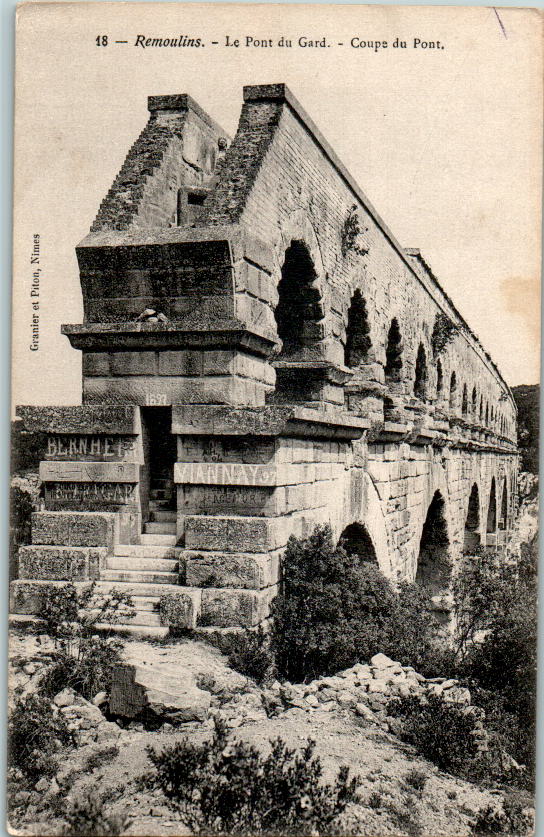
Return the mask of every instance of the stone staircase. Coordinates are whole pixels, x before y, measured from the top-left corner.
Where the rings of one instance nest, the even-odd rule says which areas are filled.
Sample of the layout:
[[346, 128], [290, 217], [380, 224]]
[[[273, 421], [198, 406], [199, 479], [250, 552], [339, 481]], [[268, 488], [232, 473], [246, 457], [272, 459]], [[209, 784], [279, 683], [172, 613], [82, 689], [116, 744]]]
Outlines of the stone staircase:
[[118, 629], [124, 633], [160, 637], [167, 636], [169, 628], [160, 624], [159, 603], [162, 595], [179, 591], [180, 560], [183, 549], [176, 546], [176, 512], [162, 507], [161, 499], [150, 502], [150, 520], [145, 523], [140, 544], [135, 545], [117, 544], [112, 555], [107, 558], [105, 569], [101, 572], [101, 580], [97, 585], [97, 591], [105, 593], [115, 589], [124, 591], [131, 596], [136, 610], [135, 616], [124, 624], [117, 625]]

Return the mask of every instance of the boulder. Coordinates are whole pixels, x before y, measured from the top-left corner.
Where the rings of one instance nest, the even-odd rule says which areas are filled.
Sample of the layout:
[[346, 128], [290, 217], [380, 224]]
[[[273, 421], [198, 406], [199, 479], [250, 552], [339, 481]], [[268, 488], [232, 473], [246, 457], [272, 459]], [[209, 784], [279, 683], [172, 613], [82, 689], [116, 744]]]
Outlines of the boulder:
[[126, 663], [115, 666], [109, 704], [110, 712], [114, 715], [131, 718], [141, 715], [152, 715], [179, 723], [189, 721], [202, 721], [206, 719], [211, 703], [211, 694], [197, 687], [194, 676], [189, 670], [179, 666], [157, 663], [150, 664]]
[[455, 686], [457, 687], [450, 688], [443, 692], [443, 698], [445, 702], [455, 703], [464, 706], [469, 705], [471, 701], [471, 695], [468, 688], [461, 687]]
[[394, 661], [382, 653], [378, 653], [371, 658], [370, 663], [373, 668], [380, 669], [384, 669], [393, 667], [400, 668], [400, 664], [398, 662]]
[[71, 688], [67, 687], [57, 694], [53, 699], [53, 703], [58, 707], [63, 707], [70, 706], [74, 704], [76, 700], [76, 695], [75, 691]]
[[356, 714], [361, 717], [368, 721], [374, 723], [378, 721], [373, 711], [367, 706], [363, 703], [357, 703], [355, 707]]

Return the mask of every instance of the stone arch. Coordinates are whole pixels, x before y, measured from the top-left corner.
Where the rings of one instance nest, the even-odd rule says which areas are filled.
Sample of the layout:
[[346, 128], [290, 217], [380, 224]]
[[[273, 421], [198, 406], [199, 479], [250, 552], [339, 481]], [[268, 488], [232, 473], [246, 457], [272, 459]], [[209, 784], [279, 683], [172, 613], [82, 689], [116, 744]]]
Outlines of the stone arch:
[[436, 389], [437, 397], [440, 398], [442, 397], [444, 385], [443, 378], [443, 370], [441, 361], [438, 358], [436, 366], [436, 381], [437, 379]]
[[481, 541], [480, 532], [480, 501], [478, 485], [474, 482], [470, 493], [464, 530], [464, 545], [463, 550], [465, 554], [469, 554], [480, 546]]
[[503, 482], [502, 494], [501, 499], [501, 508], [499, 520], [499, 529], [503, 530], [507, 530], [508, 518], [508, 490], [507, 479], [505, 475]]
[[317, 275], [308, 249], [302, 241], [293, 239], [285, 253], [278, 290], [279, 297], [275, 312], [278, 335], [283, 344], [280, 356], [284, 358], [298, 356], [308, 347], [312, 347], [323, 339], [323, 328], [320, 324], [324, 314], [320, 291], [316, 284]]
[[348, 525], [343, 531], [339, 539], [339, 543], [349, 555], [357, 555], [362, 561], [372, 563], [379, 565], [373, 543], [365, 526], [357, 521]]
[[480, 422], [482, 421], [483, 417], [483, 395], [480, 396], [479, 414], [479, 418]]
[[428, 377], [426, 355], [424, 347], [421, 342], [418, 347], [415, 367], [414, 390], [414, 395], [421, 399], [425, 398], [427, 391], [427, 375]]
[[476, 386], [474, 386], [472, 391], [471, 400], [471, 409], [472, 417], [475, 418], [477, 417], [477, 391]]
[[485, 421], [486, 427], [489, 423], [489, 405], [486, 401], [485, 412]]
[[457, 386], [457, 379], [455, 371], [452, 371], [450, 378], [449, 393], [449, 407], [452, 411], [455, 407], [456, 394]]
[[349, 368], [355, 368], [368, 360], [368, 352], [371, 346], [370, 331], [366, 302], [360, 290], [356, 289], [351, 298], [347, 316], [346, 338], [344, 349], [344, 364]]
[[451, 578], [450, 544], [445, 513], [445, 501], [441, 492], [436, 490], [427, 511], [421, 534], [415, 581], [421, 586], [432, 596], [442, 595], [447, 592]]
[[[336, 536], [354, 523], [360, 524], [365, 530], [371, 542], [379, 569], [388, 578], [396, 580], [392, 558], [394, 551], [384, 510], [384, 504], [372, 479], [368, 473], [360, 471], [360, 475], [351, 477], [349, 496], [351, 500], [342, 505], [340, 516], [336, 520], [333, 526]], [[352, 484], [356, 477], [358, 485]]]
[[496, 486], [495, 476], [493, 476], [491, 483], [487, 515], [486, 533], [494, 533], [497, 528], [497, 509]]
[[403, 365], [402, 356], [403, 344], [399, 324], [397, 318], [393, 318], [390, 325], [388, 333], [386, 349], [386, 355], [385, 378], [387, 383], [400, 382], [401, 378], [401, 370]]
[[462, 415], [467, 415], [468, 411], [468, 394], [466, 382], [463, 386], [462, 395]]

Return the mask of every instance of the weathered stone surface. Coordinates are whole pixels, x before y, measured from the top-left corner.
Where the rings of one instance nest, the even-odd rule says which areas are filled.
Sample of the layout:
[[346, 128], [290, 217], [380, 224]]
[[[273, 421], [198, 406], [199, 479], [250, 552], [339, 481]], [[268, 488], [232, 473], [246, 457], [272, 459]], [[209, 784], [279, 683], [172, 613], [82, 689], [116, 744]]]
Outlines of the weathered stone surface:
[[108, 550], [104, 548], [78, 547], [32, 546], [22, 547], [19, 552], [19, 578], [24, 579], [33, 579], [79, 581], [98, 579], [100, 575], [100, 569], [104, 564]]
[[10, 612], [13, 613], [29, 615], [39, 615], [42, 611], [44, 598], [48, 590], [60, 587], [66, 582], [55, 581], [29, 580], [15, 579], [10, 584]]
[[279, 555], [240, 553], [212, 553], [191, 551], [187, 550], [185, 554], [186, 562], [186, 585], [196, 587], [220, 587], [262, 589], [278, 582], [279, 578]]
[[214, 625], [224, 627], [250, 627], [258, 624], [266, 615], [268, 605], [272, 595], [276, 593], [276, 586], [261, 591], [203, 588], [202, 593], [202, 607], [200, 619], [200, 625]]
[[154, 715], [177, 723], [195, 720], [204, 721], [211, 703], [211, 694], [196, 687], [195, 677], [186, 669], [180, 667], [126, 663], [115, 668], [110, 696], [110, 712], [114, 715], [131, 718], [147, 714]]
[[[174, 593], [171, 592], [161, 597], [159, 603], [160, 620], [161, 624], [177, 630], [182, 629], [190, 630], [196, 628], [201, 605], [201, 595], [200, 591], [194, 590], [181, 590]], [[197, 586], [188, 581], [187, 582], [188, 586]]]
[[116, 516], [111, 513], [81, 512], [34, 512], [32, 516], [32, 544], [47, 544], [51, 545], [60, 544], [67, 546], [87, 546], [106, 547], [111, 551], [115, 542], [116, 530]]
[[17, 414], [22, 419], [26, 429], [32, 432], [91, 434], [136, 434], [135, 415], [134, 407], [126, 405], [111, 405], [103, 404], [94, 406], [89, 405], [60, 407], [51, 407], [43, 406], [37, 407], [17, 406]]

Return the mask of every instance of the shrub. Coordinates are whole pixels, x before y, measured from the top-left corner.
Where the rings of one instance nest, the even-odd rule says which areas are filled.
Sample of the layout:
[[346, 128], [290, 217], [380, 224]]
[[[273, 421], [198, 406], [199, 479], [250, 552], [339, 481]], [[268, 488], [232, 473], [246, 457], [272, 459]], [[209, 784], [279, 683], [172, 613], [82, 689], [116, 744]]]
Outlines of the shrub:
[[401, 698], [389, 705], [389, 713], [402, 720], [401, 738], [412, 745], [427, 758], [443, 770], [463, 776], [477, 754], [474, 738], [471, 734], [475, 727], [474, 717], [466, 714], [457, 705], [447, 703], [437, 696], [430, 695], [425, 698], [414, 696]]
[[225, 724], [216, 721], [215, 732], [212, 741], [200, 745], [182, 740], [158, 754], [148, 747], [148, 755], [155, 769], [143, 778], [143, 785], [149, 789], [160, 788], [181, 819], [195, 834], [264, 835], [300, 835], [330, 833], [330, 824], [355, 797], [359, 779], [349, 779], [349, 768], [341, 767], [334, 785], [320, 782], [322, 768], [319, 758], [314, 756], [314, 742], [309, 741], [301, 751], [289, 750], [281, 739], [271, 741], [271, 753], [263, 757], [256, 748], [244, 742], [228, 740]]
[[504, 799], [502, 809], [491, 806], [487, 806], [479, 810], [473, 826], [472, 834], [476, 837], [485, 837], [496, 834], [507, 835], [511, 837], [523, 837], [533, 831], [533, 818], [523, 809], [522, 804], [508, 797]]
[[66, 687], [71, 687], [89, 701], [100, 691], [110, 692], [114, 668], [122, 662], [123, 643], [117, 639], [101, 637], [97, 635], [89, 638], [82, 638], [68, 650], [61, 647], [54, 652], [51, 663], [40, 680], [40, 689], [47, 697], [52, 697]]
[[49, 701], [35, 694], [30, 694], [25, 697], [17, 700], [8, 720], [8, 767], [19, 769], [33, 785], [43, 776], [50, 776], [55, 773], [57, 765], [55, 753], [63, 746], [72, 743], [72, 736], [62, 715], [55, 714]]
[[427, 781], [427, 776], [424, 771], [420, 770], [416, 768], [412, 768], [405, 776], [405, 780], [406, 784], [413, 788], [420, 793], [423, 791]]
[[316, 528], [311, 536], [305, 539], [289, 538], [283, 562], [283, 589], [272, 605], [273, 625], [271, 633], [272, 646], [279, 672], [291, 680], [296, 681], [333, 673], [370, 657], [381, 650], [383, 632], [395, 601], [395, 595], [391, 587], [375, 565], [361, 561], [356, 554], [348, 555], [341, 546], [334, 548], [330, 526]]
[[440, 644], [437, 638], [440, 626], [432, 608], [432, 603], [428, 594], [416, 584], [401, 582], [398, 586], [394, 604], [386, 623], [381, 650], [388, 656], [406, 666], [411, 666], [426, 677], [443, 676], [453, 674], [455, 667], [453, 652], [448, 649], [444, 643]]
[[129, 818], [125, 817], [108, 815], [104, 810], [105, 804], [103, 799], [94, 792], [90, 792], [85, 798], [75, 800], [64, 815], [65, 825], [61, 834], [71, 837], [76, 834], [82, 837], [112, 837], [122, 834], [129, 824]]
[[213, 644], [224, 654], [228, 657], [229, 666], [247, 677], [251, 677], [258, 683], [263, 683], [274, 672], [274, 661], [270, 646], [270, 638], [260, 625], [257, 630], [222, 634], [218, 633], [207, 639]]
[[107, 595], [95, 593], [95, 584], [88, 585], [82, 590], [77, 590], [71, 583], [59, 587], [48, 588], [44, 595], [39, 615], [46, 620], [47, 631], [55, 640], [55, 649], [52, 660], [40, 681], [40, 687], [45, 695], [52, 696], [65, 687], [71, 687], [90, 701], [99, 691], [110, 691], [113, 668], [121, 662], [122, 641], [111, 636], [96, 634], [96, 625], [113, 625], [133, 617], [134, 610], [130, 596], [122, 592], [113, 590]]
[[472, 569], [472, 581], [475, 588], [480, 577], [484, 575], [484, 593], [472, 592], [465, 573], [465, 589], [469, 590], [467, 597], [477, 601], [482, 613], [478, 624], [485, 629], [485, 637], [479, 642], [466, 645], [462, 662], [462, 673], [471, 680], [471, 687], [477, 703], [486, 710], [488, 728], [493, 731], [504, 748], [517, 761], [527, 765], [529, 778], [534, 772], [536, 736], [537, 602], [536, 569], [530, 557], [523, 556], [520, 565], [496, 566], [488, 559], [481, 570]]

